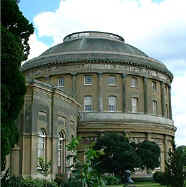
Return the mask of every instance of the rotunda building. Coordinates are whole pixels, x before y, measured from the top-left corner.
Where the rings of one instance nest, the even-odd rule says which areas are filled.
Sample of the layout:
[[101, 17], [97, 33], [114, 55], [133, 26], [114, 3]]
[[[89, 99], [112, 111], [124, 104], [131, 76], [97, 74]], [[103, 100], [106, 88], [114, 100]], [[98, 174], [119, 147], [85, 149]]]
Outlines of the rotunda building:
[[171, 146], [171, 142], [174, 137], [175, 129], [172, 118], [171, 99], [171, 83], [173, 78], [172, 74], [163, 63], [150, 57], [140, 50], [126, 43], [124, 39], [118, 35], [110, 33], [93, 31], [86, 31], [84, 32], [79, 32], [68, 35], [64, 38], [63, 42], [47, 50], [39, 56], [24, 63], [21, 69], [24, 73], [27, 79], [33, 79], [58, 88], [60, 90], [74, 101], [80, 103], [77, 116], [78, 117], [77, 126], [77, 135], [83, 137], [83, 143], [92, 142], [100, 133], [107, 132], [120, 132], [125, 131], [131, 141], [140, 142], [146, 140], [154, 141], [161, 147], [161, 168], [164, 168], [164, 161], [167, 156], [168, 150]]

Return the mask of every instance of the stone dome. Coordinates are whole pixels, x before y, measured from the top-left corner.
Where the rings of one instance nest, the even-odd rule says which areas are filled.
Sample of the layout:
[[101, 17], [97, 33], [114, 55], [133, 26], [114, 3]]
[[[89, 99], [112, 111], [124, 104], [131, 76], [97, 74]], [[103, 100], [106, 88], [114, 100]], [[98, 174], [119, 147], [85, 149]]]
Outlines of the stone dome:
[[82, 32], [78, 32], [67, 35], [64, 39], [63, 42], [50, 48], [43, 53], [39, 56], [30, 60], [23, 64], [22, 71], [26, 71], [26, 70], [46, 65], [66, 63], [72, 62], [74, 63], [78, 62], [101, 63], [101, 62], [108, 63], [115, 63], [128, 64], [136, 66], [146, 67], [150, 69], [158, 71], [167, 74], [172, 80], [172, 75], [170, 71], [169, 71], [164, 64], [159, 61], [149, 57], [142, 51], [126, 43], [124, 39], [120, 36], [115, 34], [103, 32], [93, 31], [86, 31]]

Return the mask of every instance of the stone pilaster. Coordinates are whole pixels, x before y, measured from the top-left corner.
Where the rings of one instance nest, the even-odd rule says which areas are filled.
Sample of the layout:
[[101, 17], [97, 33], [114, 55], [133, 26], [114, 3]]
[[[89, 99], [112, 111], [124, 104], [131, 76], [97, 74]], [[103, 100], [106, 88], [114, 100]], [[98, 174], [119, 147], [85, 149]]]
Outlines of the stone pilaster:
[[147, 79], [145, 76], [143, 80], [144, 90], [144, 114], [147, 114], [148, 112], [148, 97], [147, 84]]
[[70, 74], [72, 75], [72, 95], [75, 99], [76, 95], [76, 79], [77, 73], [75, 72]]
[[168, 86], [168, 91], [169, 105], [169, 118], [172, 119], [172, 111], [171, 98], [171, 88], [172, 87]]
[[161, 93], [161, 106], [162, 112], [162, 116], [165, 117], [165, 107], [166, 109], [165, 104], [165, 88], [162, 81], [161, 83], [160, 81]]
[[97, 82], [98, 80], [97, 87], [98, 85], [97, 89], [98, 101], [98, 112], [103, 112], [103, 100], [102, 85], [102, 75], [103, 75], [100, 71], [98, 74]]
[[122, 103], [123, 101], [122, 105], [123, 103], [123, 113], [127, 112], [126, 111], [126, 80], [127, 74], [123, 73], [121, 74], [122, 78], [122, 84], [123, 96]]
[[147, 133], [146, 136], [147, 141], [151, 141], [151, 134], [149, 133]]
[[164, 155], [165, 153], [164, 157], [167, 162], [168, 159], [168, 153], [169, 149], [168, 144], [168, 136], [166, 135], [164, 135]]

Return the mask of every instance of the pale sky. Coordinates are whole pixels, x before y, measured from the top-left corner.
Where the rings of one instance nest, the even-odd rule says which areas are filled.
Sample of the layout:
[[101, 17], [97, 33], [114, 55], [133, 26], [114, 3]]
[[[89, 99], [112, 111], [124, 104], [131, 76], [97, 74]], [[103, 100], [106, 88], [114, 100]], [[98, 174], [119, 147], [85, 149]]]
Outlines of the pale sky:
[[174, 123], [177, 128], [176, 135], [176, 145], [186, 145], [186, 61], [186, 0], [34, 0], [30, 1], [26, 0], [21, 0], [19, 6], [24, 15], [32, 22], [35, 28], [35, 32], [30, 38], [31, 53], [30, 54], [29, 59], [37, 56], [50, 47], [62, 42], [64, 37], [70, 33], [89, 30], [98, 31], [109, 32], [121, 35], [125, 40], [128, 43], [138, 48], [151, 57], [155, 58], [163, 62], [174, 75], [174, 79], [172, 85], [172, 101], [173, 117]]

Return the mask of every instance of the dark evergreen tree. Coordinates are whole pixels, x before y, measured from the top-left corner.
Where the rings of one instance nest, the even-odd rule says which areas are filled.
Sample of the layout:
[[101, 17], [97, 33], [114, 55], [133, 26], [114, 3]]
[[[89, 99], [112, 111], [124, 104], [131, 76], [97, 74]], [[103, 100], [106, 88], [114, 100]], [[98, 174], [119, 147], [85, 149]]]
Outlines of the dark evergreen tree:
[[20, 71], [21, 62], [27, 59], [29, 52], [30, 48], [28, 43], [29, 37], [34, 31], [33, 26], [29, 22], [23, 15], [18, 6], [16, 0], [1, 0], [1, 37], [2, 41], [1, 48], [2, 55], [1, 56], [1, 170], [5, 170], [6, 157], [14, 146], [18, 141], [19, 134], [15, 123], [23, 104], [25, 91], [26, 91], [25, 83], [23, 74]]
[[170, 149], [168, 154], [169, 156], [168, 161], [166, 163], [165, 177], [166, 177], [168, 183], [167, 185], [171, 187], [184, 187], [184, 156], [183, 149], [176, 149], [175, 143], [173, 141], [172, 146], [172, 150]]
[[159, 146], [155, 143], [154, 142], [145, 140], [145, 141], [142, 142], [136, 145], [137, 149], [137, 155], [140, 157], [141, 161], [140, 168], [145, 169], [143, 168], [152, 169], [156, 169], [154, 168], [159, 167], [160, 163], [160, 150]]

